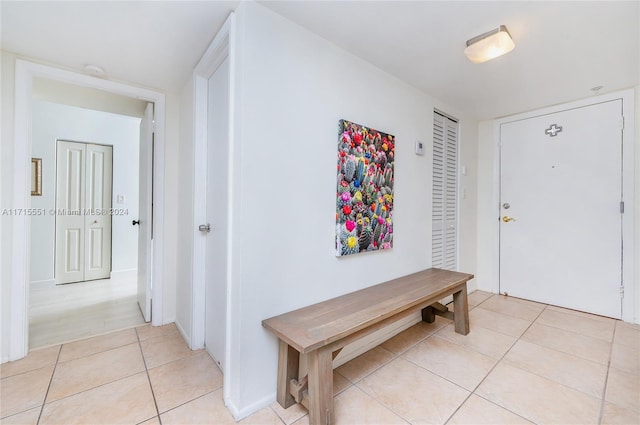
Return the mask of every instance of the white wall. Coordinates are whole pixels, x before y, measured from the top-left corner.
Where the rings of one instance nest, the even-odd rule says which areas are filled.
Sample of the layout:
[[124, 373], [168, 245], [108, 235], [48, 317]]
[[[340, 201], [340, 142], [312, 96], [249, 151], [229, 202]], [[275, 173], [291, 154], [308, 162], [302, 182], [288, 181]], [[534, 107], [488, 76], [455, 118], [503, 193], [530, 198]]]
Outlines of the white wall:
[[184, 205], [179, 203], [179, 195], [182, 189], [179, 185], [179, 149], [180, 139], [179, 135], [180, 123], [180, 96], [174, 93], [166, 93], [165, 152], [164, 183], [164, 222], [162, 228], [164, 239], [164, 254], [161, 261], [164, 279], [163, 288], [162, 324], [175, 323], [176, 313], [176, 292], [177, 278], [176, 274], [177, 254], [177, 241], [180, 223], [185, 219]]
[[[232, 243], [231, 355], [228, 366], [231, 376], [229, 399], [231, 408], [240, 418], [275, 399], [277, 359], [277, 338], [261, 327], [261, 320], [272, 316], [429, 267], [431, 263], [431, 151], [433, 107], [457, 114], [434, 99], [255, 3], [243, 3], [237, 10], [239, 63], [235, 76], [238, 86], [234, 88], [237, 97], [233, 186], [234, 220]], [[394, 249], [338, 258], [334, 255], [335, 173], [337, 126], [341, 117], [395, 135], [397, 142], [394, 224]], [[472, 161], [475, 150], [477, 123], [462, 119], [461, 125], [463, 161]], [[474, 199], [475, 175], [468, 175], [468, 198], [462, 204], [462, 229], [475, 231], [475, 218], [466, 216], [476, 208], [467, 204]], [[416, 139], [427, 142], [427, 156], [415, 156], [413, 148]], [[474, 264], [474, 260], [465, 258], [460, 264]], [[474, 174], [476, 169], [468, 162], [469, 171]], [[469, 256], [473, 248], [461, 252]]]
[[137, 99], [127, 97], [92, 88], [79, 86], [61, 82], [39, 78], [33, 78], [32, 95], [34, 99], [43, 100], [61, 104], [99, 111], [108, 112], [119, 115], [124, 115], [141, 118], [144, 116], [146, 106], [147, 102]]
[[497, 207], [499, 201], [495, 186], [498, 178], [496, 158], [497, 158], [497, 148], [495, 142], [494, 121], [483, 121], [478, 124], [477, 175], [477, 250], [477, 270], [476, 281], [479, 289], [495, 293], [499, 292], [499, 272], [497, 268], [498, 243], [497, 236], [499, 228], [498, 216], [499, 212]]
[[[131, 221], [138, 218], [139, 127], [141, 119], [137, 118], [86, 109], [39, 100], [34, 100], [32, 110], [32, 157], [42, 158], [43, 195], [31, 197], [32, 207], [47, 211], [45, 215], [32, 216], [31, 221], [31, 249], [30, 278], [32, 282], [54, 280], [55, 217], [47, 212], [55, 208], [56, 140], [63, 140], [101, 144], [113, 146], [113, 184], [112, 208], [127, 210], [127, 215], [112, 215], [112, 271], [117, 272], [137, 269], [138, 228], [131, 225]], [[117, 204], [117, 198], [120, 194], [125, 197], [125, 203]]]
[[193, 190], [194, 186], [193, 115], [193, 82], [191, 78], [184, 87], [182, 91], [180, 107], [180, 142], [178, 184], [180, 189], [178, 196], [178, 202], [181, 207], [180, 219], [176, 225], [178, 234], [177, 241], [178, 246], [176, 270], [177, 275], [176, 306], [176, 324], [187, 341], [191, 346], [192, 320], [192, 286], [193, 258], [192, 254], [193, 248], [193, 213], [194, 195]]
[[[460, 139], [459, 154], [459, 208], [458, 231], [459, 240], [458, 253], [459, 262], [458, 270], [469, 273], [473, 273], [477, 276], [479, 265], [477, 261], [477, 233], [478, 195], [477, 188], [478, 170], [477, 159], [479, 154], [478, 149], [478, 128], [477, 121], [460, 115], [460, 128], [459, 135]], [[478, 278], [467, 283], [469, 292], [476, 290], [478, 286]], [[466, 169], [466, 175], [461, 174], [463, 165]], [[444, 111], [447, 109], [437, 108]]]

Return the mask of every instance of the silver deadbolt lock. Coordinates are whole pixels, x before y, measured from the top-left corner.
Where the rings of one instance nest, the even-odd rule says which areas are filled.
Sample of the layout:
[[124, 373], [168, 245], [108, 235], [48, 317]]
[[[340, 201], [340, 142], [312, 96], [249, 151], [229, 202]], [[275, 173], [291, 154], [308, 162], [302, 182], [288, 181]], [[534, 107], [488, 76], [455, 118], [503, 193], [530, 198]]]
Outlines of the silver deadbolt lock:
[[504, 209], [508, 209], [510, 208], [510, 204], [508, 203], [504, 203], [503, 206]]
[[206, 233], [210, 232], [211, 228], [209, 223], [205, 224], [202, 224], [198, 226], [198, 230], [202, 232], [206, 232]]

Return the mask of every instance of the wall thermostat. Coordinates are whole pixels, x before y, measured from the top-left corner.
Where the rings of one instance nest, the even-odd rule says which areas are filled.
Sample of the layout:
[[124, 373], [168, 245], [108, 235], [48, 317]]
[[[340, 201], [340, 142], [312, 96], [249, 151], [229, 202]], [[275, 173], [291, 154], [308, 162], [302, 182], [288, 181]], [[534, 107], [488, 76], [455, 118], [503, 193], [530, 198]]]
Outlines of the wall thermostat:
[[424, 155], [424, 143], [421, 141], [416, 141], [415, 144], [415, 151], [416, 155]]

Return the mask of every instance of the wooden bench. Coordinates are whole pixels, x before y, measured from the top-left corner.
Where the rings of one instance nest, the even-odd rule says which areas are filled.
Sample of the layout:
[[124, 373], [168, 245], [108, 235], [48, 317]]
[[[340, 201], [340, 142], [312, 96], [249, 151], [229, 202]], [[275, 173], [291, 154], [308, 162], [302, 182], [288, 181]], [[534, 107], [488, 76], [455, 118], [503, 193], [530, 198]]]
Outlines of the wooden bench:
[[[394, 322], [420, 311], [425, 322], [433, 322], [437, 313], [454, 319], [456, 332], [465, 335], [469, 333], [468, 305], [466, 284], [474, 275], [432, 268], [386, 282], [264, 320], [262, 325], [279, 337], [279, 348], [277, 390], [277, 401], [285, 409], [297, 402], [303, 404], [309, 411], [311, 425], [334, 423], [333, 404], [333, 372], [332, 361], [345, 346]], [[300, 354], [307, 355], [308, 373], [305, 377], [298, 377]], [[453, 314], [437, 301], [452, 294], [454, 301]]]

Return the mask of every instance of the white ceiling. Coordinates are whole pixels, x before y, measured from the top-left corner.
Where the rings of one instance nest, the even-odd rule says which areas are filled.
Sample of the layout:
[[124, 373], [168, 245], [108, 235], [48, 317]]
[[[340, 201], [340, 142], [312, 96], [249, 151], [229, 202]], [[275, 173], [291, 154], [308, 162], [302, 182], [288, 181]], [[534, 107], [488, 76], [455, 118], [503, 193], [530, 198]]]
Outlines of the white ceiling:
[[[469, 2], [401, 2], [267, 1], [262, 4], [444, 102], [456, 110], [480, 118], [493, 118], [590, 96], [592, 86], [603, 86], [602, 93], [640, 84], [640, 1], [614, 2], [520, 2], [473, 1]], [[167, 91], [176, 91], [186, 82], [194, 66], [219, 28], [238, 1], [108, 2], [21, 2], [1, 1], [2, 49], [78, 70], [90, 63], [103, 67], [109, 78], [131, 82]], [[472, 64], [463, 55], [464, 41], [501, 24], [507, 25], [516, 43], [515, 51], [485, 64]]]
[[[640, 84], [639, 66], [640, 46], [639, 20], [640, 16], [639, 2], [564, 2], [517, 1], [509, 2], [488, 1], [354, 2], [264, 2], [266, 6], [381, 68], [459, 110], [480, 118], [493, 118], [590, 96], [592, 86], [605, 86], [601, 93]], [[499, 26], [506, 25], [516, 44], [515, 49], [507, 55], [482, 64], [473, 64], [463, 54], [466, 40]]]
[[108, 78], [168, 91], [176, 91], [186, 83], [199, 59], [231, 11], [235, 9], [240, 1], [124, 1], [47, 1], [41, 2], [0, 0], [1, 16], [1, 49], [82, 71], [86, 64], [94, 64], [103, 68]]

